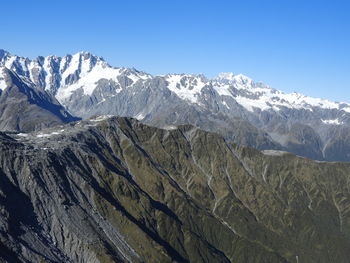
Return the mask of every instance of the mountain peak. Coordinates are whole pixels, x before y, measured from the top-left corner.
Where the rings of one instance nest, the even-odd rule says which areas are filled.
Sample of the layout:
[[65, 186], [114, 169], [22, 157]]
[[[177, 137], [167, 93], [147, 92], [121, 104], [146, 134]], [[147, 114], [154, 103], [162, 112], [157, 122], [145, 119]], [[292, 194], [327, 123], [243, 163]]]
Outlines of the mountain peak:
[[222, 79], [231, 80], [233, 79], [235, 75], [231, 72], [222, 72], [218, 74], [216, 78], [217, 79]]
[[252, 84], [253, 82], [254, 81], [250, 78], [242, 74], [239, 74], [235, 75], [234, 73], [230, 72], [222, 72], [224, 73], [219, 73], [215, 79], [216, 80], [223, 82], [229, 82], [229, 83], [233, 82], [237, 82], [241, 84]]
[[5, 50], [1, 49], [0, 50], [0, 59], [1, 59], [6, 56], [10, 55], [10, 53]]
[[75, 56], [85, 59], [83, 60], [93, 59], [93, 60], [105, 62], [104, 58], [93, 54], [93, 53], [85, 51], [81, 51], [72, 55], [73, 57]]

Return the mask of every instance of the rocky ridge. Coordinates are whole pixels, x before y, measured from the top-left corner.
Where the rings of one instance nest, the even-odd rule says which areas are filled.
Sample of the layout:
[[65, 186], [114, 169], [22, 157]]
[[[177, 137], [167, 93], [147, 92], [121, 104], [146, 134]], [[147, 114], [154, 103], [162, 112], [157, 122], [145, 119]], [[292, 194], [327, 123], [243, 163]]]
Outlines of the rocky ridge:
[[347, 262], [349, 257], [350, 233], [349, 195], [348, 186], [350, 167], [347, 163], [330, 163], [313, 161], [283, 152], [268, 150], [263, 152], [230, 143], [218, 134], [210, 133], [188, 125], [166, 130], [147, 126], [134, 119], [101, 116], [92, 119], [72, 123], [31, 133], [7, 134], [0, 133], [1, 146], [0, 157], [0, 258], [5, 262], [332, 262]]

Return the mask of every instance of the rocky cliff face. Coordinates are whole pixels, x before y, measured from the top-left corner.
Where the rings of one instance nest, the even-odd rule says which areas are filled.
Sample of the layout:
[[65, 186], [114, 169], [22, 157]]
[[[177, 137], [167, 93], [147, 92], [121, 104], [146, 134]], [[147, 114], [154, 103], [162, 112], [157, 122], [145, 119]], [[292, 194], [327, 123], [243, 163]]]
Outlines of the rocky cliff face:
[[5, 131], [32, 131], [73, 121], [78, 119], [71, 116], [59, 103], [53, 96], [44, 90], [37, 87], [26, 78], [21, 77], [14, 72], [4, 67], [0, 67], [0, 82], [2, 82], [2, 86], [0, 90], [0, 130]]
[[188, 125], [166, 130], [146, 126], [133, 119], [99, 117], [33, 133], [12, 135], [0, 134], [0, 258], [6, 262], [348, 262], [350, 241], [349, 186], [350, 165], [344, 163], [326, 163], [312, 161], [279, 151], [259, 152], [253, 149], [231, 144], [217, 134], [209, 133]]

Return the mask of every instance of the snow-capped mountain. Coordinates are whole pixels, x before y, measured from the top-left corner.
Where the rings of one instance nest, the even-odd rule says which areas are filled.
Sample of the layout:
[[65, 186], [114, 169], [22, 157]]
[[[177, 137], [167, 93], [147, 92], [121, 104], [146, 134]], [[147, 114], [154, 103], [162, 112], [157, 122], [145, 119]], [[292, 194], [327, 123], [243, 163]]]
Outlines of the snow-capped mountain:
[[75, 91], [82, 88], [83, 94], [87, 95], [91, 95], [97, 85], [98, 80], [105, 79], [117, 81], [118, 76], [125, 74], [132, 80], [136, 80], [139, 78], [148, 79], [150, 75], [135, 71], [133, 71], [123, 68], [114, 68], [108, 65], [101, 57], [95, 56], [87, 52], [82, 52], [72, 55], [67, 55], [63, 57], [51, 56], [43, 57], [39, 57], [33, 60], [26, 58], [12, 55], [6, 51], [0, 49], [0, 65], [4, 66], [20, 75], [24, 76], [28, 78], [39, 87], [51, 92], [61, 101], [65, 100]]
[[[210, 79], [202, 75], [180, 74], [170, 74], [162, 76], [155, 76], [133, 69], [112, 67], [100, 57], [84, 52], [62, 57], [53, 56], [39, 57], [33, 60], [13, 55], [0, 49], [0, 64], [32, 82], [38, 87], [49, 92], [75, 116], [85, 118], [99, 114], [110, 114], [133, 117], [146, 123], [162, 127], [169, 127], [182, 124], [193, 124], [205, 129], [221, 133], [236, 142], [249, 145], [261, 149], [268, 149], [272, 148], [288, 150], [301, 155], [322, 160], [350, 160], [350, 140], [346, 139], [350, 129], [350, 104], [309, 97], [296, 93], [288, 94], [251, 79], [241, 74], [221, 73], [216, 78]], [[5, 89], [4, 84], [0, 77], [0, 88]]]
[[[222, 97], [228, 96], [233, 98], [239, 104], [247, 110], [251, 112], [272, 110], [277, 111], [284, 107], [295, 109], [304, 109], [312, 111], [314, 107], [322, 109], [329, 109], [342, 110], [346, 112], [350, 112], [350, 104], [334, 102], [327, 100], [316, 98], [308, 97], [298, 93], [287, 94], [272, 88], [262, 83], [256, 83], [251, 79], [241, 74], [235, 75], [232, 73], [220, 73], [215, 79], [208, 79], [202, 75], [178, 74], [171, 74], [164, 76], [153, 76], [149, 74], [132, 69], [111, 67], [104, 59], [87, 52], [82, 52], [72, 55], [67, 55], [63, 57], [51, 56], [43, 57], [39, 57], [33, 60], [26, 58], [13, 55], [3, 50], [0, 50], [0, 65], [12, 70], [21, 76], [25, 76], [38, 86], [54, 94], [59, 101], [63, 103], [69, 99], [77, 90], [82, 90], [82, 95], [91, 96], [97, 87], [100, 80], [106, 80], [117, 83], [115, 91], [116, 94], [122, 90], [122, 86], [129, 87], [135, 85], [137, 81], [146, 82], [151, 79], [162, 77], [167, 83], [166, 87], [180, 98], [191, 103], [196, 103], [200, 105], [203, 88], [210, 87]], [[332, 120], [325, 120], [324, 123], [333, 124], [340, 124], [339, 120], [336, 119]], [[125, 85], [121, 85], [122, 77], [127, 77]]]

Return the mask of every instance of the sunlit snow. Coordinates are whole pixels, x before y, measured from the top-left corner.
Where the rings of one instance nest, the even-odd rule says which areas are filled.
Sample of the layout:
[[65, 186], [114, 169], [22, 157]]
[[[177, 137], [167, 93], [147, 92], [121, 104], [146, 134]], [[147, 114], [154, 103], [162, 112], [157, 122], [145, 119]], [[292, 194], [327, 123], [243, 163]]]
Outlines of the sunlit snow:
[[340, 125], [344, 123], [342, 122], [338, 119], [332, 119], [324, 120], [322, 119], [321, 121], [326, 124], [335, 125]]
[[[227, 105], [228, 100], [234, 100], [248, 111], [252, 112], [256, 109], [264, 111], [268, 110], [279, 111], [284, 107], [291, 109], [302, 109], [310, 111], [321, 109], [335, 109], [350, 113], [350, 104], [334, 102], [318, 98], [308, 97], [298, 93], [292, 93], [288, 94], [274, 89], [262, 83], [257, 83], [245, 75], [239, 74], [228, 73], [220, 73], [216, 78], [208, 79], [201, 75], [181, 74], [171, 74], [163, 76], [167, 82], [167, 88], [174, 93], [181, 99], [193, 103], [199, 104], [203, 95], [203, 88], [207, 86], [213, 88], [219, 96], [229, 96], [224, 101], [222, 100], [223, 105], [230, 109]], [[81, 52], [70, 56], [66, 56], [61, 59], [59, 57], [51, 56], [44, 58], [43, 63], [38, 60], [31, 60], [21, 57], [9, 55], [2, 61], [3, 65], [10, 69], [14, 68], [14, 63], [27, 72], [31, 81], [36, 83], [34, 72], [39, 73], [44, 75], [44, 81], [43, 86], [47, 89], [53, 84], [52, 79], [52, 69], [50, 64], [53, 60], [59, 64], [59, 70], [58, 74], [61, 74], [61, 79], [55, 96], [62, 104], [77, 90], [81, 88], [83, 94], [89, 96], [93, 93], [97, 86], [97, 82], [102, 79], [113, 81], [117, 84], [115, 94], [107, 97], [101, 97], [103, 102], [121, 92], [123, 88], [118, 88], [118, 76], [124, 75], [133, 81], [133, 85], [139, 82], [144, 83], [153, 76], [133, 69], [121, 68], [114, 68], [110, 66], [103, 60], [85, 52]], [[0, 90], [7, 88], [0, 73]], [[339, 125], [337, 121], [328, 120], [324, 120], [324, 124], [330, 124]], [[76, 74], [76, 78], [67, 79], [67, 78]], [[92, 57], [96, 58], [96, 62], [92, 62]], [[33, 84], [23, 78], [29, 85]], [[140, 115], [138, 118], [144, 117]]]
[[202, 89], [206, 84], [200, 77], [193, 77], [190, 75], [171, 74], [166, 76], [166, 80], [168, 81], [168, 88], [173, 92], [179, 97], [184, 100], [190, 101], [190, 102], [194, 103], [198, 103], [198, 98], [200, 94]]

